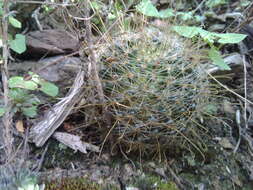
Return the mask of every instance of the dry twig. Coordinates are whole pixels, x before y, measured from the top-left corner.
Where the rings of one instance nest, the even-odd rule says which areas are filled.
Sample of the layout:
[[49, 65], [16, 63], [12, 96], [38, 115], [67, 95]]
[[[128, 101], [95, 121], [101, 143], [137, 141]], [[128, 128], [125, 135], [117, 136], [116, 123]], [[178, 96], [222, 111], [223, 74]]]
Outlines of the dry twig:
[[245, 125], [245, 129], [248, 129], [248, 125], [247, 112], [247, 104], [248, 106], [247, 101], [247, 73], [246, 60], [245, 55], [243, 55], [243, 59], [244, 73], [244, 95], [245, 99], [244, 104], [244, 117]]
[[62, 99], [61, 101], [54, 105], [54, 106], [46, 115], [43, 120], [31, 128], [30, 135], [33, 141], [36, 145], [37, 146], [43, 146], [44, 144], [51, 136], [55, 131], [62, 123], [71, 112], [74, 105], [78, 103], [82, 98], [85, 72], [82, 70], [80, 70], [77, 75], [72, 88], [69, 92], [67, 96]]
[[247, 99], [244, 99], [246, 98], [242, 96], [230, 89], [225, 85], [224, 85], [220, 82], [213, 76], [209, 73], [207, 72], [208, 75], [217, 83], [222, 87], [236, 96], [245, 102], [247, 102], [252, 105], [253, 105], [253, 102]]
[[12, 2], [16, 3], [31, 4], [35, 4], [48, 5], [63, 6], [73, 6], [77, 4], [74, 3], [66, 3], [68, 4], [61, 3], [49, 2], [37, 0], [30, 0], [32, 1], [26, 0], [15, 0]]
[[[90, 57], [89, 55], [90, 62], [88, 68], [88, 74], [89, 80], [91, 85], [97, 88], [97, 92], [101, 103], [104, 102], [104, 95], [102, 85], [98, 74], [97, 67], [97, 63], [94, 49], [94, 45], [92, 41], [92, 30], [91, 23], [90, 19], [85, 19], [86, 33], [86, 39], [88, 47], [90, 52]], [[84, 5], [86, 9], [85, 14], [85, 18], [90, 18], [90, 14], [89, 16], [90, 10], [90, 2], [86, 0]]]
[[56, 139], [60, 142], [64, 144], [72, 149], [76, 151], [78, 150], [83, 153], [86, 154], [87, 154], [87, 150], [90, 150], [94, 152], [99, 152], [99, 147], [91, 144], [89, 143], [83, 142], [81, 139], [81, 137], [74, 135], [62, 132], [55, 132], [53, 136]]

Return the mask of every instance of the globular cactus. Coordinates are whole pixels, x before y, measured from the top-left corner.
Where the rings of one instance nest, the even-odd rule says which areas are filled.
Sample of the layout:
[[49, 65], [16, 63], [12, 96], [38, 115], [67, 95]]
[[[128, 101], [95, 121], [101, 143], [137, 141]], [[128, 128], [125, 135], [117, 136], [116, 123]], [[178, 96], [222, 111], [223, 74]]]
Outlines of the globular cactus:
[[[114, 39], [111, 46], [100, 56], [100, 61], [103, 67], [100, 73], [104, 86], [104, 90], [108, 100], [106, 103], [114, 119], [113, 128], [109, 133], [114, 136], [115, 143], [120, 145], [126, 152], [137, 151], [148, 154], [155, 153], [153, 154], [169, 151], [174, 147], [182, 147], [187, 144], [196, 147], [201, 146], [201, 137], [205, 131], [202, 125], [203, 118], [208, 117], [208, 106], [212, 106], [217, 102], [215, 96], [215, 87], [209, 80], [205, 70], [207, 66], [201, 63], [203, 55], [201, 51], [193, 44], [181, 38], [174, 33], [168, 31], [150, 27], [148, 27], [139, 32], [127, 32], [119, 37]], [[198, 140], [198, 146], [193, 145]]]

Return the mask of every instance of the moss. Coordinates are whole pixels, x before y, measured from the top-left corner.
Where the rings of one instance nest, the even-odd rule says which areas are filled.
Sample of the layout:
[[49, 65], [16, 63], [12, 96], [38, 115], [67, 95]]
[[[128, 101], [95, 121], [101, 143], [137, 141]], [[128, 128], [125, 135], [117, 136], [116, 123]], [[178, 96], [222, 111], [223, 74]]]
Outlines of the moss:
[[79, 161], [83, 156], [80, 152], [76, 152], [75, 154], [74, 150], [73, 150], [62, 144], [53, 139], [51, 140], [50, 141], [50, 145], [48, 150], [47, 155], [43, 164], [43, 167], [48, 168], [52, 168], [57, 167], [62, 168], [64, 169], [69, 167], [68, 163], [76, 161]]
[[60, 180], [56, 181], [51, 181], [46, 183], [46, 185], [45, 190], [118, 190], [118, 188], [113, 185], [110, 184], [100, 185], [90, 181], [85, 178], [81, 177], [77, 178], [64, 178]]
[[178, 189], [175, 183], [171, 181], [163, 181], [160, 177], [152, 176], [148, 176], [146, 177], [142, 177], [138, 179], [137, 180], [135, 186], [136, 186], [141, 190], [178, 190]]
[[[95, 183], [91, 182], [84, 178], [64, 178], [64, 179], [57, 181], [53, 181], [46, 183], [46, 187], [45, 190], [116, 190], [119, 189], [112, 185], [102, 186]], [[138, 187], [141, 190], [178, 190], [178, 189], [175, 183], [161, 180], [159, 177], [152, 176], [148, 176], [146, 177], [142, 177], [138, 179], [137, 180], [134, 186]]]
[[90, 182], [84, 178], [65, 178], [58, 181], [53, 181], [46, 183], [46, 186], [45, 190], [101, 190], [102, 187], [97, 184]]
[[158, 190], [178, 190], [178, 189], [175, 183], [171, 182], [167, 182], [169, 183], [164, 183], [160, 184], [160, 187], [159, 185]]

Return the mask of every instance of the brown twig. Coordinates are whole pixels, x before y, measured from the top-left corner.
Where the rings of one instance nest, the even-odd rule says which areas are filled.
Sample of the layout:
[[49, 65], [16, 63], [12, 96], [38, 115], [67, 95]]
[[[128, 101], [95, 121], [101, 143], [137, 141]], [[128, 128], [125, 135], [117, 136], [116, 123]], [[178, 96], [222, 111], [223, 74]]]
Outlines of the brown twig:
[[[104, 102], [104, 95], [102, 85], [98, 74], [97, 67], [97, 63], [94, 49], [94, 45], [92, 41], [92, 30], [91, 23], [90, 19], [86, 19], [84, 22], [85, 22], [86, 30], [86, 39], [88, 48], [90, 52], [89, 58], [90, 60], [88, 70], [88, 76], [91, 84], [95, 86], [97, 90], [98, 96], [101, 102]], [[86, 9], [85, 12], [85, 18], [90, 18], [90, 14], [89, 16], [90, 10], [90, 1], [85, 1], [85, 5], [84, 3]]]
[[48, 5], [63, 6], [74, 6], [77, 4], [73, 3], [66, 3], [68, 4], [60, 3], [48, 2], [42, 1], [36, 0], [38, 1], [34, 0], [33, 1], [31, 0], [32, 1], [26, 0], [28, 1], [24, 0], [15, 0], [14, 3], [20, 3], [31, 4], [35, 4]]
[[5, 113], [3, 116], [2, 120], [4, 128], [3, 132], [3, 136], [4, 142], [6, 146], [5, 147], [6, 159], [8, 160], [11, 156], [13, 150], [12, 143], [12, 129], [11, 131], [12, 117], [10, 111], [10, 102], [8, 96], [9, 91], [8, 84], [8, 58], [9, 54], [8, 47], [8, 16], [7, 16], [9, 12], [9, 0], [4, 0], [3, 3], [3, 8], [2, 27], [2, 31], [3, 51], [3, 64], [1, 64], [1, 71], [3, 88], [4, 94], [3, 92], [4, 97], [4, 101]]

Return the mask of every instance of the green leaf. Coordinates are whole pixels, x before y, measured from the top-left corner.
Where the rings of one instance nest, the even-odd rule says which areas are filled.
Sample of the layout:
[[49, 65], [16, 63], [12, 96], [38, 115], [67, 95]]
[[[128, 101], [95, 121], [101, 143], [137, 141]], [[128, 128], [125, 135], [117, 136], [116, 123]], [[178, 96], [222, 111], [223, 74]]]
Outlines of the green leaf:
[[10, 88], [21, 88], [31, 90], [35, 90], [39, 87], [38, 86], [34, 81], [30, 80], [26, 81], [26, 80], [23, 79], [25, 78], [18, 76], [13, 76], [15, 77], [11, 77], [8, 82]]
[[180, 18], [184, 21], [185, 21], [189, 20], [193, 18], [193, 13], [191, 12], [178, 12], [177, 15], [179, 15]]
[[218, 6], [228, 3], [228, 1], [226, 0], [209, 0], [205, 3], [208, 8], [212, 8]]
[[178, 33], [180, 35], [189, 38], [191, 38], [199, 34], [203, 39], [204, 40], [210, 43], [214, 43], [214, 41], [218, 39], [218, 42], [222, 44], [232, 44], [241, 42], [244, 38], [245, 40], [246, 35], [242, 34], [231, 33], [221, 34], [207, 31], [199, 27], [181, 26], [174, 26], [172, 29]]
[[33, 78], [31, 80], [35, 82], [35, 83], [39, 83], [41, 80], [41, 79], [39, 75], [29, 71], [28, 74]]
[[9, 92], [9, 96], [11, 99], [12, 100], [18, 103], [22, 103], [22, 102], [26, 101], [27, 97], [28, 97], [30, 101], [29, 95], [25, 89], [17, 88], [11, 88]]
[[159, 13], [155, 6], [152, 4], [150, 0], [143, 0], [136, 6], [136, 10], [145, 15], [146, 16], [159, 17]]
[[214, 64], [218, 66], [223, 70], [231, 70], [229, 66], [226, 64], [221, 56], [219, 51], [218, 51], [214, 48], [212, 47], [209, 51], [209, 57], [213, 62]]
[[36, 116], [37, 114], [37, 106], [30, 106], [32, 107], [29, 107], [25, 108], [27, 107], [22, 107], [21, 109], [22, 113], [28, 117], [32, 117], [31, 118]]
[[39, 105], [41, 102], [37, 97], [30, 95], [30, 98], [26, 100], [26, 103], [30, 105]]
[[198, 27], [182, 26], [173, 26], [172, 29], [180, 35], [185, 37], [187, 38], [191, 38], [197, 35], [198, 35], [200, 28]]
[[203, 29], [199, 28], [199, 35], [204, 39], [202, 40], [206, 41], [210, 43], [214, 43], [214, 41], [217, 37], [216, 33], [210, 32]]
[[231, 44], [238, 43], [245, 39], [247, 35], [241, 34], [231, 33], [221, 34], [217, 34], [216, 32], [216, 36], [220, 38], [218, 41], [219, 43], [224, 44], [229, 44], [229, 43]]
[[21, 22], [17, 20], [17, 19], [12, 16], [9, 16], [9, 22], [13, 27], [17, 28], [21, 28], [22, 26]]
[[173, 9], [167, 8], [167, 9], [159, 11], [159, 17], [162, 18], [167, 18], [175, 16], [174, 11]]
[[0, 108], [0, 117], [4, 115], [5, 111], [6, 111], [5, 108], [1, 107]]
[[15, 39], [11, 41], [10, 41], [9, 45], [10, 43], [10, 48], [17, 53], [20, 54], [26, 51], [26, 43], [25, 36], [21, 34], [16, 34]]
[[42, 81], [39, 83], [41, 86], [40, 90], [46, 94], [53, 97], [57, 96], [59, 91], [58, 87], [53, 84], [49, 82], [43, 81]]

